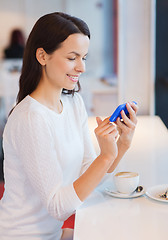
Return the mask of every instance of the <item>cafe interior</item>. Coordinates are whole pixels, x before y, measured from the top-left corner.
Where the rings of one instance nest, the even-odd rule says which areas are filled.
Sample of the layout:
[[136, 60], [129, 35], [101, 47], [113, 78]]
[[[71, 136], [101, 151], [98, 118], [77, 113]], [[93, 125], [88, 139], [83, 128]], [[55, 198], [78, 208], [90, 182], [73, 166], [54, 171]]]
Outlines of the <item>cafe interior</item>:
[[[1, 193], [0, 197], [2, 197], [4, 188], [3, 167], [3, 157], [2, 141], [3, 131], [10, 111], [15, 104], [18, 91], [19, 78], [22, 67], [22, 60], [25, 44], [32, 27], [39, 17], [47, 13], [59, 11], [74, 15], [84, 20], [88, 25], [91, 32], [91, 36], [89, 52], [86, 64], [86, 72], [80, 77], [81, 89], [81, 95], [84, 101], [88, 115], [89, 127], [96, 152], [99, 154], [99, 149], [98, 144], [94, 135], [94, 128], [96, 127], [95, 116], [105, 117], [110, 116], [118, 105], [131, 101], [136, 101], [139, 107], [138, 114], [138, 125], [132, 145], [131, 149], [126, 155], [117, 170], [139, 171], [141, 182], [146, 188], [159, 184], [168, 184], [168, 175], [166, 169], [168, 169], [168, 149], [166, 140], [168, 140], [167, 128], [168, 126], [168, 59], [168, 4], [166, 0], [55, 0], [14, 0], [0, 0], [0, 80], [0, 177]], [[74, 225], [74, 220], [76, 225], [74, 240], [91, 239], [112, 239], [110, 229], [103, 238], [102, 232], [98, 231], [97, 236], [91, 234], [88, 237], [88, 231], [93, 232], [96, 226], [101, 230], [100, 224], [104, 226], [101, 221], [96, 220], [98, 206], [100, 205], [100, 214], [107, 220], [101, 207], [105, 198], [107, 202], [105, 206], [105, 212], [111, 203], [111, 209], [117, 217], [116, 209], [119, 209], [118, 203], [121, 199], [114, 198], [114, 203], [110, 202], [114, 197], [101, 195], [100, 199], [96, 201], [96, 205], [94, 210], [92, 199], [82, 208], [77, 212], [76, 220], [71, 219], [68, 224]], [[142, 232], [138, 238], [135, 238], [136, 230], [131, 233], [130, 238], [117, 237], [117, 231], [121, 231], [116, 222], [115, 229], [116, 239], [162, 239], [156, 236], [166, 234], [166, 227], [158, 223], [162, 230], [153, 231], [154, 238], [150, 235], [157, 221], [156, 218], [157, 214], [166, 221], [168, 221], [164, 213], [168, 212], [166, 203], [158, 203], [161, 205], [156, 207], [157, 212], [152, 214], [151, 226], [145, 237]], [[129, 225], [134, 224], [132, 216], [137, 214], [140, 220], [144, 220], [146, 214], [138, 212], [141, 210], [140, 204], [143, 204], [145, 209], [150, 212], [154, 209], [155, 201], [151, 202], [152, 207], [150, 208], [149, 200], [141, 196], [133, 206], [129, 218], [128, 229], [129, 235], [131, 230]], [[10, 52], [10, 48], [12, 37], [18, 38], [21, 46], [19, 50]], [[129, 215], [127, 207], [132, 205], [124, 199], [122, 207], [123, 212]], [[110, 183], [112, 176], [99, 186], [102, 195], [103, 189]], [[84, 216], [88, 219], [88, 214], [92, 215], [92, 221], [87, 223]], [[140, 226], [144, 227], [145, 223], [141, 221]], [[108, 221], [107, 227], [111, 228]], [[163, 213], [164, 207], [167, 210]], [[11, 34], [16, 34], [15, 37]]]

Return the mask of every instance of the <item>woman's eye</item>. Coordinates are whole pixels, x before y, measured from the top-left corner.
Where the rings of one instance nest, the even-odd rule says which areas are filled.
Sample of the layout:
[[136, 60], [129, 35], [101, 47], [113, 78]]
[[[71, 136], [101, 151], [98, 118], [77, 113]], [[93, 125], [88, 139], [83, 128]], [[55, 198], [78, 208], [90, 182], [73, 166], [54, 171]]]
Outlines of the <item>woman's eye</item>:
[[[77, 58], [68, 58], [68, 60], [73, 61], [77, 60], [75, 59]], [[85, 57], [81, 59], [84, 61], [86, 61], [88, 59]]]
[[71, 61], [74, 61], [76, 59], [74, 58], [67, 58]]

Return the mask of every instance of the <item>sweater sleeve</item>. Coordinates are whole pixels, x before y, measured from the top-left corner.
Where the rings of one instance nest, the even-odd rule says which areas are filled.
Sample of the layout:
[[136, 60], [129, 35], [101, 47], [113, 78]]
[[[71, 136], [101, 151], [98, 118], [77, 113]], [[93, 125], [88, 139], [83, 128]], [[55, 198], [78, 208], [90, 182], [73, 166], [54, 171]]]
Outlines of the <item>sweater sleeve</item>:
[[19, 120], [16, 124], [15, 131], [13, 135], [13, 144], [14, 144], [19, 157], [24, 169], [24, 170], [28, 177], [30, 182], [46, 208], [51, 215], [57, 219], [62, 221], [68, 218], [82, 203], [78, 197], [73, 187], [73, 183], [67, 186], [63, 186], [63, 175], [56, 153], [56, 147], [52, 135], [51, 129], [48, 123], [43, 116], [36, 112], [30, 112], [26, 114], [25, 113], [20, 115]]
[[77, 93], [78, 99], [78, 105], [79, 103], [78, 109], [80, 112], [79, 114], [81, 118], [81, 122], [82, 126], [81, 125], [82, 131], [83, 140], [84, 148], [84, 153], [82, 165], [80, 174], [83, 174], [95, 159], [97, 156], [95, 152], [95, 150], [92, 141], [88, 125], [88, 117], [84, 103], [82, 97], [78, 94]]

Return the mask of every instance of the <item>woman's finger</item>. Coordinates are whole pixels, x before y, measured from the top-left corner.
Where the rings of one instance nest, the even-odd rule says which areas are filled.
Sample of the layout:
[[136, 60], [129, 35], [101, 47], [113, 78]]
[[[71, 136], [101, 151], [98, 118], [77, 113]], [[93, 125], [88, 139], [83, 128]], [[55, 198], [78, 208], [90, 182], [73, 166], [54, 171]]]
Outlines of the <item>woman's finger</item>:
[[117, 125], [119, 124], [120, 127], [124, 130], [128, 129], [126, 128], [135, 129], [137, 121], [136, 116], [135, 114], [135, 118], [132, 116], [130, 116], [130, 118], [127, 117], [124, 111], [122, 111], [121, 114], [123, 121], [122, 123], [120, 120], [120, 124], [118, 121]]
[[129, 102], [130, 106], [132, 107], [135, 112], [136, 114], [139, 108], [137, 103], [136, 105], [134, 102], [133, 102]]
[[[125, 122], [124, 124], [124, 121], [121, 121], [119, 117], [118, 117], [116, 121], [117, 126], [119, 130], [118, 131], [122, 131], [120, 130], [125, 131], [127, 130], [127, 126]], [[124, 117], [123, 115], [122, 117]], [[122, 132], [120, 132], [120, 133], [121, 133]]]
[[[135, 125], [137, 122], [136, 113], [135, 111], [130, 104], [131, 103], [127, 103], [126, 106], [129, 113], [129, 119], [125, 114], [121, 113], [121, 114], [123, 117], [124, 122], [127, 124], [132, 123], [128, 120], [131, 120]], [[136, 108], [136, 112], [137, 111], [138, 108]], [[132, 103], [135, 105], [136, 105], [137, 104]], [[135, 107], [137, 106], [133, 106]]]
[[114, 133], [113, 132], [117, 134], [118, 136], [118, 131], [116, 127], [116, 126], [109, 124], [107, 128], [103, 131], [102, 130], [101, 135], [105, 136], [106, 135]]
[[101, 118], [100, 117], [96, 117], [96, 120], [99, 127], [102, 122]]
[[98, 126], [95, 130], [96, 133], [101, 133], [106, 130], [110, 125], [111, 127], [111, 123], [112, 125], [114, 124], [109, 122], [109, 117], [103, 120], [103, 121], [99, 119], [101, 118], [97, 117], [96, 118], [96, 119]]
[[101, 120], [101, 123], [100, 120], [101, 118], [100, 117], [96, 117], [96, 121], [99, 121], [96, 123], [99, 123], [98, 126], [102, 127], [106, 125], [109, 121], [109, 118], [111, 117], [108, 117], [103, 120]]
[[103, 126], [104, 127], [99, 126], [95, 129], [95, 133], [98, 134], [103, 134], [104, 135], [109, 133], [115, 129], [117, 127], [115, 125], [108, 122], [107, 124]]

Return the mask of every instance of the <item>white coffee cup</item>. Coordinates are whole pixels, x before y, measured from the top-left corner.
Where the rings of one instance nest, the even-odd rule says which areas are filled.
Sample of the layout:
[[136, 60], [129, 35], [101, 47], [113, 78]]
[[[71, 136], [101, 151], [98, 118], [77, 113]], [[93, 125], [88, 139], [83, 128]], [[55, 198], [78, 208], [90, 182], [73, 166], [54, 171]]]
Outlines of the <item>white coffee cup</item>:
[[130, 194], [135, 191], [135, 190], [138, 186], [139, 182], [139, 174], [135, 172], [119, 172], [114, 175], [114, 181], [116, 188], [118, 192], [126, 194]]

